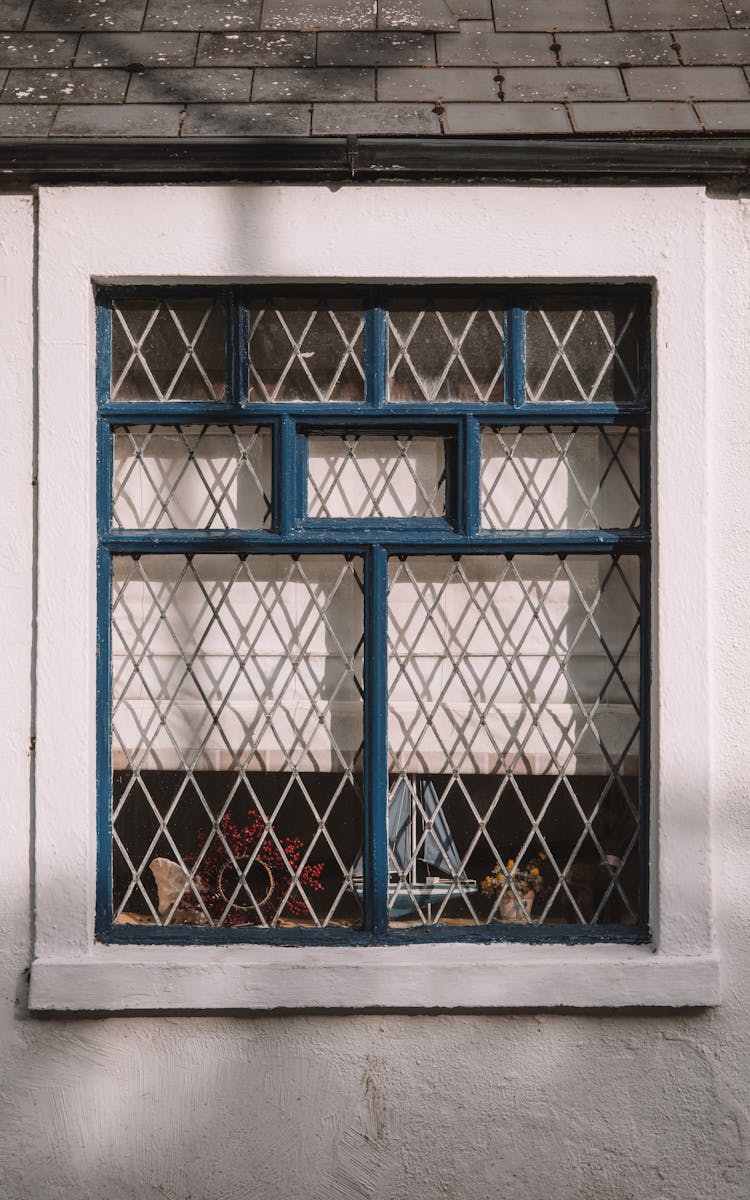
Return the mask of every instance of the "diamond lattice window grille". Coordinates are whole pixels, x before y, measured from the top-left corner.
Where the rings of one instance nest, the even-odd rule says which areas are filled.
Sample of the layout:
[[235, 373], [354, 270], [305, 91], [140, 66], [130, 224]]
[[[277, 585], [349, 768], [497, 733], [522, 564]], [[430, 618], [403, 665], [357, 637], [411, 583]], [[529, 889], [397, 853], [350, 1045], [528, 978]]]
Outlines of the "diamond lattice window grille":
[[[645, 553], [642, 419], [611, 412], [646, 404], [640, 361], [641, 303], [619, 292], [582, 301], [552, 290], [537, 304], [525, 289], [518, 310], [526, 319], [508, 324], [515, 378], [524, 367], [526, 401], [606, 403], [606, 410], [559, 424], [504, 423], [483, 406], [504, 402], [504, 311], [474, 297], [377, 303], [371, 320], [363, 304], [326, 297], [249, 300], [250, 401], [319, 404], [365, 401], [365, 336], [374, 401], [462, 404], [461, 415], [428, 413], [382, 426], [309, 410], [260, 417], [265, 425], [223, 424], [227, 414], [136, 418], [107, 412], [107, 401], [243, 401], [226, 393], [225, 296], [113, 299], [111, 388], [101, 390], [103, 449], [112, 453], [112, 492], [100, 519], [113, 572], [111, 645], [113, 902], [115, 921], [152, 925], [361, 927], [363, 922], [364, 794], [364, 610], [370, 611], [368, 729], [374, 733], [388, 711], [389, 761], [369, 760], [368, 785], [388, 771], [387, 796], [368, 793], [367, 805], [387, 806], [389, 920], [399, 931], [439, 923], [503, 938], [503, 925], [643, 925], [640, 890], [641, 731], [640, 556]], [[517, 532], [555, 532], [555, 555], [513, 551]], [[431, 527], [397, 523], [384, 528], [382, 549], [367, 550], [378, 520], [433, 518]], [[387, 637], [380, 624], [386, 598], [379, 566], [390, 555]], [[342, 521], [339, 533], [302, 520], [307, 516]], [[445, 554], [439, 520], [463, 553]], [[242, 381], [244, 347], [236, 346], [232, 377]], [[623, 549], [604, 554], [599, 529]], [[272, 494], [282, 499], [278, 524], [273, 523]], [[382, 347], [380, 310], [384, 310], [389, 348]], [[356, 547], [374, 567], [365, 575]], [[473, 543], [478, 501], [481, 535]]]
[[636, 429], [613, 426], [577, 426], [509, 427], [482, 430], [482, 526], [497, 529], [635, 528], [640, 522], [640, 476], [639, 433]]
[[332, 309], [324, 301], [307, 303], [277, 300], [268, 302], [251, 313], [249, 348], [251, 401], [284, 402], [355, 402], [364, 400], [364, 318], [361, 306], [338, 305]]
[[226, 397], [225, 319], [223, 303], [218, 299], [205, 297], [197, 299], [180, 299], [149, 302], [135, 299], [119, 299], [112, 302], [111, 400], [118, 402], [223, 401]]
[[427, 401], [503, 403], [504, 331], [502, 311], [445, 304], [436, 309], [421, 310], [392, 307], [389, 313], [389, 365], [388, 369], [389, 399], [393, 402]]
[[[112, 751], [117, 801], [113, 813], [117, 919], [139, 916], [155, 923], [301, 925], [353, 924], [362, 919], [351, 873], [361, 853], [362, 798], [363, 580], [359, 560], [333, 556], [155, 555], [114, 559]], [[167, 907], [160, 910], [152, 876], [154, 859], [167, 859], [182, 880]], [[263, 897], [256, 895], [251, 877], [263, 882]], [[269, 870], [275, 886], [267, 898]]]
[[271, 527], [272, 439], [270, 430], [255, 426], [130, 425], [114, 430], [113, 525], [120, 528], [152, 529], [169, 528], [206, 529], [267, 528]]
[[446, 512], [446, 446], [443, 438], [400, 434], [352, 434], [330, 436], [310, 435], [308, 439], [308, 515], [317, 518], [379, 518], [444, 517]]
[[[637, 560], [629, 557], [571, 555], [403, 559], [391, 563], [389, 601], [389, 740], [391, 773], [415, 792], [417, 780], [432, 780], [435, 795], [429, 804], [414, 805], [415, 831], [408, 856], [391, 847], [392, 912], [412, 906], [408, 921], [482, 924], [493, 921], [634, 923], [638, 915], [638, 872], [640, 712], [639, 684], [640, 622]], [[426, 866], [419, 867], [420, 851], [435, 833], [440, 812], [453, 844], [446, 846], [443, 831], [441, 875], [450, 885], [436, 902], [425, 883]], [[491, 900], [472, 883], [510, 862], [515, 865]], [[528, 906], [524, 865], [542, 854], [541, 889]], [[391, 811], [397, 800], [396, 787], [391, 789]]]
[[636, 310], [630, 302], [601, 303], [599, 307], [578, 307], [565, 302], [546, 302], [543, 307], [528, 309], [526, 321], [526, 400], [533, 402], [604, 402], [631, 403], [638, 399], [639, 323]]

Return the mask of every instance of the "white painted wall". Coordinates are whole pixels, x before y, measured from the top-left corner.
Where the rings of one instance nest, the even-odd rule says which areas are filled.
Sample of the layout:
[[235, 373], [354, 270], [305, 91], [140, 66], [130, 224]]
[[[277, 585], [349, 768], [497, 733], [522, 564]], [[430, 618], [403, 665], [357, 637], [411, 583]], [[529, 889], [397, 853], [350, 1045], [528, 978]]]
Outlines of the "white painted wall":
[[[750, 1192], [750, 1022], [747, 1011], [750, 959], [747, 919], [750, 904], [750, 739], [747, 735], [750, 659], [746, 596], [750, 588], [750, 420], [750, 340], [746, 334], [750, 298], [750, 204], [726, 199], [707, 200], [705, 234], [708, 366], [705, 399], [713, 420], [709, 446], [709, 681], [712, 711], [697, 715], [711, 731], [710, 795], [698, 784], [707, 771], [683, 739], [685, 812], [702, 803], [711, 806], [716, 941], [724, 975], [722, 1004], [708, 1010], [434, 1015], [387, 1014], [53, 1017], [28, 1014], [23, 973], [32, 957], [29, 893], [33, 549], [32, 221], [27, 197], [0, 199], [0, 339], [2, 427], [0, 442], [0, 505], [5, 531], [0, 550], [0, 606], [4, 639], [0, 692], [0, 733], [6, 801], [0, 852], [0, 1194], [1, 1200], [100, 1200], [295, 1200], [517, 1196], [537, 1200], [746, 1200]], [[704, 449], [690, 427], [673, 448], [686, 472]], [[688, 859], [677, 866], [687, 880], [704, 865]], [[677, 547], [659, 547], [663, 553], [691, 553], [680, 528]], [[701, 297], [685, 296], [687, 314]], [[653, 206], [672, 203], [668, 189]]]

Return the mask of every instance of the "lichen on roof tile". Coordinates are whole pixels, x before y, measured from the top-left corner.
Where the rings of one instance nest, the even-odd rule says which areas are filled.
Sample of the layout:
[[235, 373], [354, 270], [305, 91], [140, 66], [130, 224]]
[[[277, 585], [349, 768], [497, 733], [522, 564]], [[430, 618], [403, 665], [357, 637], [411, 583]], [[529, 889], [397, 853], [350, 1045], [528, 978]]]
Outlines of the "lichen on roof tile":
[[24, 28], [29, 31], [62, 30], [86, 31], [91, 30], [134, 31], [141, 28], [147, 0], [33, 0]]
[[150, 0], [143, 28], [147, 30], [197, 30], [206, 31], [239, 30], [244, 31], [259, 28], [262, 0]]
[[372, 29], [376, 28], [377, 7], [373, 0], [263, 0], [262, 29], [353, 30]]
[[377, 20], [379, 29], [412, 29], [429, 31], [446, 30], [458, 30], [457, 20], [447, 0], [377, 0]]

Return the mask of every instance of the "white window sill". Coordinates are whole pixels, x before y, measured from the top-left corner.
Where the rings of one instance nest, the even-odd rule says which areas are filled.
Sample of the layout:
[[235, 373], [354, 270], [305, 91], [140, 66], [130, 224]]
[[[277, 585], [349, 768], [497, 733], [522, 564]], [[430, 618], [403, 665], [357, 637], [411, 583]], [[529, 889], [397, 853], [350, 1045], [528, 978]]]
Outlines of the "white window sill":
[[158, 948], [95, 947], [89, 956], [76, 959], [42, 959], [34, 962], [31, 974], [30, 1008], [41, 1011], [262, 1010], [281, 1009], [470, 1010], [710, 1006], [720, 1001], [719, 963], [712, 955], [678, 956], [661, 954], [648, 947], [597, 946], [563, 947], [445, 945], [432, 947], [295, 949], [267, 947], [178, 947], [173, 954]]

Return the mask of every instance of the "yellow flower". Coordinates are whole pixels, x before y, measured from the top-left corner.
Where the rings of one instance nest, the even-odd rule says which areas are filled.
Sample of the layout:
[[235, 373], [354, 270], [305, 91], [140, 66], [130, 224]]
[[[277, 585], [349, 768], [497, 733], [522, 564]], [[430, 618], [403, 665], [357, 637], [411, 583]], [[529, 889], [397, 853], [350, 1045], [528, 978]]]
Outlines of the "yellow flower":
[[530, 876], [531, 875], [539, 875], [540, 873], [539, 868], [535, 867], [531, 867], [529, 871]]
[[511, 859], [510, 858], [507, 862], [507, 868], [509, 871], [513, 869], [515, 865], [515, 860]]

